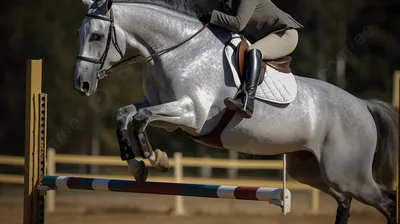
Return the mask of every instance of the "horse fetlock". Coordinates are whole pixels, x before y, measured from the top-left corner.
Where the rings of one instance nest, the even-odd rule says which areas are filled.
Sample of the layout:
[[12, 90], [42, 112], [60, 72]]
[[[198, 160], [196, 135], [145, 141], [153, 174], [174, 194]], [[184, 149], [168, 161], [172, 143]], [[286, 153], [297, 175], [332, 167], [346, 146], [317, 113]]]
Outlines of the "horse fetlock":
[[167, 172], [169, 169], [169, 164], [168, 155], [164, 152], [159, 149], [157, 149], [153, 152], [155, 152], [155, 162], [154, 167], [162, 171], [163, 172]]

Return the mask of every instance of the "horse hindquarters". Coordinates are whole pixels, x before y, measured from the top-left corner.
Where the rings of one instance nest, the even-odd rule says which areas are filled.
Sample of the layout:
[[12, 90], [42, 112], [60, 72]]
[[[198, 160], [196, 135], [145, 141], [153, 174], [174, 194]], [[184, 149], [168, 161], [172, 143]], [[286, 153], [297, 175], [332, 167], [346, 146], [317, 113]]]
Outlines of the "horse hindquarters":
[[[341, 116], [332, 123], [325, 142], [321, 149], [320, 166], [321, 164], [321, 174], [327, 184], [337, 191], [346, 195], [354, 198], [361, 202], [374, 207], [384, 215], [387, 219], [389, 224], [395, 224], [396, 208], [393, 192], [380, 186], [378, 183], [382, 183], [382, 178], [374, 179], [374, 174], [378, 173], [382, 170], [391, 174], [394, 167], [391, 165], [383, 164], [392, 162], [392, 156], [397, 155], [397, 147], [393, 148], [385, 148], [386, 152], [382, 153], [380, 146], [388, 146], [392, 145], [397, 133], [393, 128], [393, 124], [388, 124], [394, 120], [393, 112], [385, 105], [378, 101], [367, 101], [367, 107], [353, 107], [363, 109], [356, 111], [343, 111]], [[385, 177], [385, 182], [389, 183], [392, 179]], [[380, 170], [376, 170], [377, 166]]]

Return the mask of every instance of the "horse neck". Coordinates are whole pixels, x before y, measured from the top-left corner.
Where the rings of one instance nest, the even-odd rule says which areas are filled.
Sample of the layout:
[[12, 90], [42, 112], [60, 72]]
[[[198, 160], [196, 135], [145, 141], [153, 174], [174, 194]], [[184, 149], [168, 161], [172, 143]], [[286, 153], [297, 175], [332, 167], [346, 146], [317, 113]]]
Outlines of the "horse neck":
[[171, 10], [158, 6], [146, 4], [137, 4], [131, 3], [129, 4], [118, 4], [114, 5], [116, 24], [124, 30], [125, 35], [128, 47], [139, 50], [142, 55], [146, 57], [159, 51], [175, 45], [181, 43], [200, 29], [201, 29], [202, 25], [198, 20], [182, 14], [177, 13]]

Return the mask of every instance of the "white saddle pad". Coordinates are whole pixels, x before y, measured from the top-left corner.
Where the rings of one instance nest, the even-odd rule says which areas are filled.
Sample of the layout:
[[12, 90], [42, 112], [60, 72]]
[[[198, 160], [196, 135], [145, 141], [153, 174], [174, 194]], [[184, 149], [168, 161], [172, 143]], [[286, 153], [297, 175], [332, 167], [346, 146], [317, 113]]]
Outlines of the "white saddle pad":
[[[293, 74], [291, 73], [284, 73], [280, 72], [268, 66], [266, 68], [264, 81], [258, 86], [256, 93], [256, 98], [260, 100], [282, 104], [287, 104], [292, 102], [296, 98], [297, 92], [297, 84]], [[240, 87], [240, 79], [238, 73], [236, 61], [236, 54], [232, 48], [228, 44], [225, 49], [225, 54], [229, 63], [234, 79], [235, 83], [238, 88]], [[241, 39], [239, 38], [233, 38], [231, 42], [235, 47], [240, 43]], [[236, 33], [233, 37], [239, 37]], [[248, 42], [248, 43], [250, 47], [250, 43]]]

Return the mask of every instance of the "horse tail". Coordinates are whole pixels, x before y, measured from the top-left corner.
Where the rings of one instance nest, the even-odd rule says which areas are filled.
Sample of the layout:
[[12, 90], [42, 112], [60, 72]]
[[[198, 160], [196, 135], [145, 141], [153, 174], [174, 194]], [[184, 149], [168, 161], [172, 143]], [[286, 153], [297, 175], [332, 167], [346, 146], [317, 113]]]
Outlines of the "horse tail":
[[372, 116], [376, 124], [378, 141], [377, 142], [376, 150], [373, 162], [373, 176], [375, 180], [379, 184], [390, 189], [392, 188], [396, 173], [397, 160], [398, 156], [398, 128], [397, 130], [398, 115], [397, 111], [388, 103], [378, 100], [372, 99], [370, 100], [365, 100], [368, 109]]

